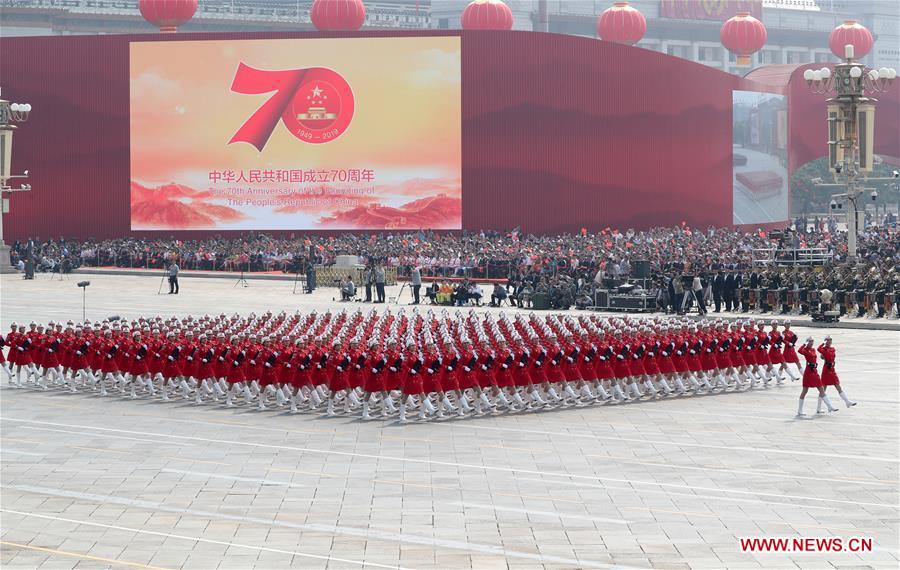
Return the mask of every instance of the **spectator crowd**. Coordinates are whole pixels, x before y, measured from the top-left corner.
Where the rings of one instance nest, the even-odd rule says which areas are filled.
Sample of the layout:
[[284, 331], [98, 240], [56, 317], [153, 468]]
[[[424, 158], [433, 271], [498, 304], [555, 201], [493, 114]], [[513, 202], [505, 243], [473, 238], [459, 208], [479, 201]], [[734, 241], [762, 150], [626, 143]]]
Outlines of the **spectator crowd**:
[[[746, 232], [728, 228], [657, 227], [644, 231], [606, 229], [602, 231], [552, 235], [526, 235], [518, 231], [441, 234], [425, 231], [402, 233], [277, 236], [253, 232], [240, 237], [216, 237], [200, 240], [130, 237], [107, 240], [32, 239], [13, 244], [12, 262], [15, 266], [30, 256], [36, 271], [67, 271], [82, 266], [106, 266], [162, 269], [175, 260], [182, 270], [303, 272], [311, 265], [332, 265], [339, 255], [357, 256], [361, 265], [395, 267], [400, 278], [409, 277], [414, 268], [425, 287], [424, 294], [433, 301], [470, 301], [530, 305], [535, 294], [548, 294], [553, 309], [592, 305], [594, 290], [614, 286], [629, 278], [649, 278], [643, 285], [654, 294], [660, 307], [678, 313], [700, 299], [684, 292], [700, 288], [711, 305], [740, 304], [742, 298], [731, 299], [725, 289], [727, 276], [741, 281], [727, 286], [735, 290], [823, 289], [856, 291], [862, 289], [891, 294], [897, 287], [897, 266], [900, 262], [900, 234], [892, 227], [873, 228], [859, 235], [857, 261], [847, 261], [847, 235], [828, 223], [797, 219], [792, 230], [781, 232]], [[461, 279], [502, 281], [504, 286], [482, 291]]]

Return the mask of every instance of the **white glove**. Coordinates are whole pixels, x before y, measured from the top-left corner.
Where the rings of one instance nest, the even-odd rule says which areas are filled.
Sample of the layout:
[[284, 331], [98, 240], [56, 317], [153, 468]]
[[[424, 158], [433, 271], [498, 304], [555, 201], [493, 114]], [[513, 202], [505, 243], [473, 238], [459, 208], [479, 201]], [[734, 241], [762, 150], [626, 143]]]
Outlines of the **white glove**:
[[392, 366], [388, 369], [392, 372], [397, 372], [397, 368], [393, 366]]
[[55, 352], [54, 349], [48, 349], [49, 353], [53, 353]]
[[469, 372], [472, 370], [467, 366], [465, 366], [463, 367], [465, 372]]
[[202, 358], [202, 362], [204, 363], [208, 363], [208, 360], [204, 358], [203, 360]]
[[696, 351], [692, 349], [691, 348], [690, 353], [691, 355], [695, 355], [696, 353]]
[[337, 371], [341, 372], [343, 371], [343, 367], [339, 366], [336, 367]]
[[575, 360], [571, 357], [567, 357], [567, 361], [570, 363], [573, 363], [574, 361]]
[[187, 358], [188, 361], [193, 361], [193, 357], [189, 356]]
[[268, 362], [266, 362], [264, 367], [271, 368], [271, 364]]
[[82, 356], [82, 352], [80, 351], [76, 351], [76, 354], [80, 356], [81, 354]]
[[502, 363], [502, 367], [505, 369], [508, 369], [508, 365], [504, 363], [503, 365]]
[[355, 369], [359, 370], [360, 368], [361, 370], [361, 365], [357, 364], [355, 365]]
[[683, 354], [683, 352], [679, 350], [675, 353], [679, 356], [682, 356]]
[[168, 356], [167, 359], [170, 361], [174, 361], [174, 358], [172, 356]]
[[378, 372], [376, 368], [372, 368], [371, 371], [372, 369], [372, 373], [376, 373]]
[[487, 366], [485, 365], [481, 365], [481, 369], [485, 371], [487, 370]]
[[518, 365], [520, 366], [518, 367], [522, 367], [526, 366], [524, 364], [520, 362]]
[[240, 363], [238, 361], [234, 361], [233, 364], [235, 366], [239, 366]]
[[413, 369], [410, 369], [410, 373], [414, 375], [418, 374], [417, 373], [417, 371]]
[[321, 369], [322, 368], [321, 364], [317, 364], [316, 367], [317, 369]]

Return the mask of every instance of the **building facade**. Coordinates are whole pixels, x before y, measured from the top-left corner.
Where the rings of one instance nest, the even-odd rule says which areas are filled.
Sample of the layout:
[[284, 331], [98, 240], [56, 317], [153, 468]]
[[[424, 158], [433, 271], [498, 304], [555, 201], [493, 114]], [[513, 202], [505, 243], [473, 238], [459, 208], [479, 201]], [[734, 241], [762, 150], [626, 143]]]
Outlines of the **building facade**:
[[[831, 29], [848, 19], [855, 19], [867, 27], [876, 37], [873, 51], [862, 61], [872, 67], [900, 67], [900, 3], [896, 0], [632, 0], [630, 4], [641, 11], [647, 19], [647, 33], [637, 46], [690, 60], [729, 72], [742, 75], [758, 66], [770, 64], [795, 64], [834, 61], [827, 42]], [[153, 29], [140, 17], [136, 0], [0, 0], [0, 26], [3, 36], [149, 32]], [[268, 31], [313, 30], [308, 14], [313, 0], [202, 0], [194, 19], [183, 27], [184, 31]], [[515, 29], [543, 31], [592, 37], [596, 35], [596, 18], [612, 4], [612, 0], [505, 0], [513, 12]], [[436, 29], [455, 29], [460, 27], [460, 17], [469, 0], [366, 0], [366, 28]], [[742, 8], [763, 19], [768, 31], [767, 45], [755, 55], [751, 67], [737, 66], [735, 58], [720, 44], [719, 33], [722, 22]]]

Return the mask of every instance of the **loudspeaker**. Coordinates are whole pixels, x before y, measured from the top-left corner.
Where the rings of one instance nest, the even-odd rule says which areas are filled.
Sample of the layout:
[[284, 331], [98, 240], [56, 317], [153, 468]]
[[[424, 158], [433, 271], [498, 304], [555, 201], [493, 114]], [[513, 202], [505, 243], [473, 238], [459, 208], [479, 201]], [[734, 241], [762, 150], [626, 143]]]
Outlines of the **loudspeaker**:
[[647, 279], [651, 277], [650, 266], [650, 262], [647, 260], [638, 260], [634, 262], [634, 277], [638, 279]]
[[549, 296], [545, 293], [535, 293], [532, 298], [532, 305], [534, 310], [549, 310], [550, 308]]

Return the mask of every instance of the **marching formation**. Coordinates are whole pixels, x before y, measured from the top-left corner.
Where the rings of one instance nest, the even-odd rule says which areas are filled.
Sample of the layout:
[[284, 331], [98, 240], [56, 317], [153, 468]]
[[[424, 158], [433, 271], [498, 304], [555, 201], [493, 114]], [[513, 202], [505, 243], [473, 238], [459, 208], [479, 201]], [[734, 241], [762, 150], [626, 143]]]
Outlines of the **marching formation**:
[[[113, 391], [132, 397], [184, 398], [198, 403], [223, 402], [225, 406], [243, 405], [287, 407], [293, 412], [324, 409], [326, 415], [359, 414], [365, 421], [377, 414], [406, 422], [409, 414], [421, 420], [499, 412], [521, 412], [538, 409], [743, 390], [803, 378], [803, 397], [810, 386], [820, 390], [819, 412], [823, 403], [834, 410], [823, 389], [829, 383], [839, 386], [834, 369], [835, 352], [829, 340], [818, 349], [826, 364], [820, 378], [811, 339], [796, 351], [797, 338], [788, 323], [692, 321], [664, 318], [610, 318], [593, 315], [454, 313], [398, 310], [298, 314], [226, 315], [178, 318], [142, 318], [131, 322], [15, 324], [0, 343], [10, 350], [2, 365], [13, 386], [46, 389], [53, 386], [107, 396]], [[838, 388], [847, 405], [856, 405]], [[808, 363], [801, 367], [798, 352]]]

